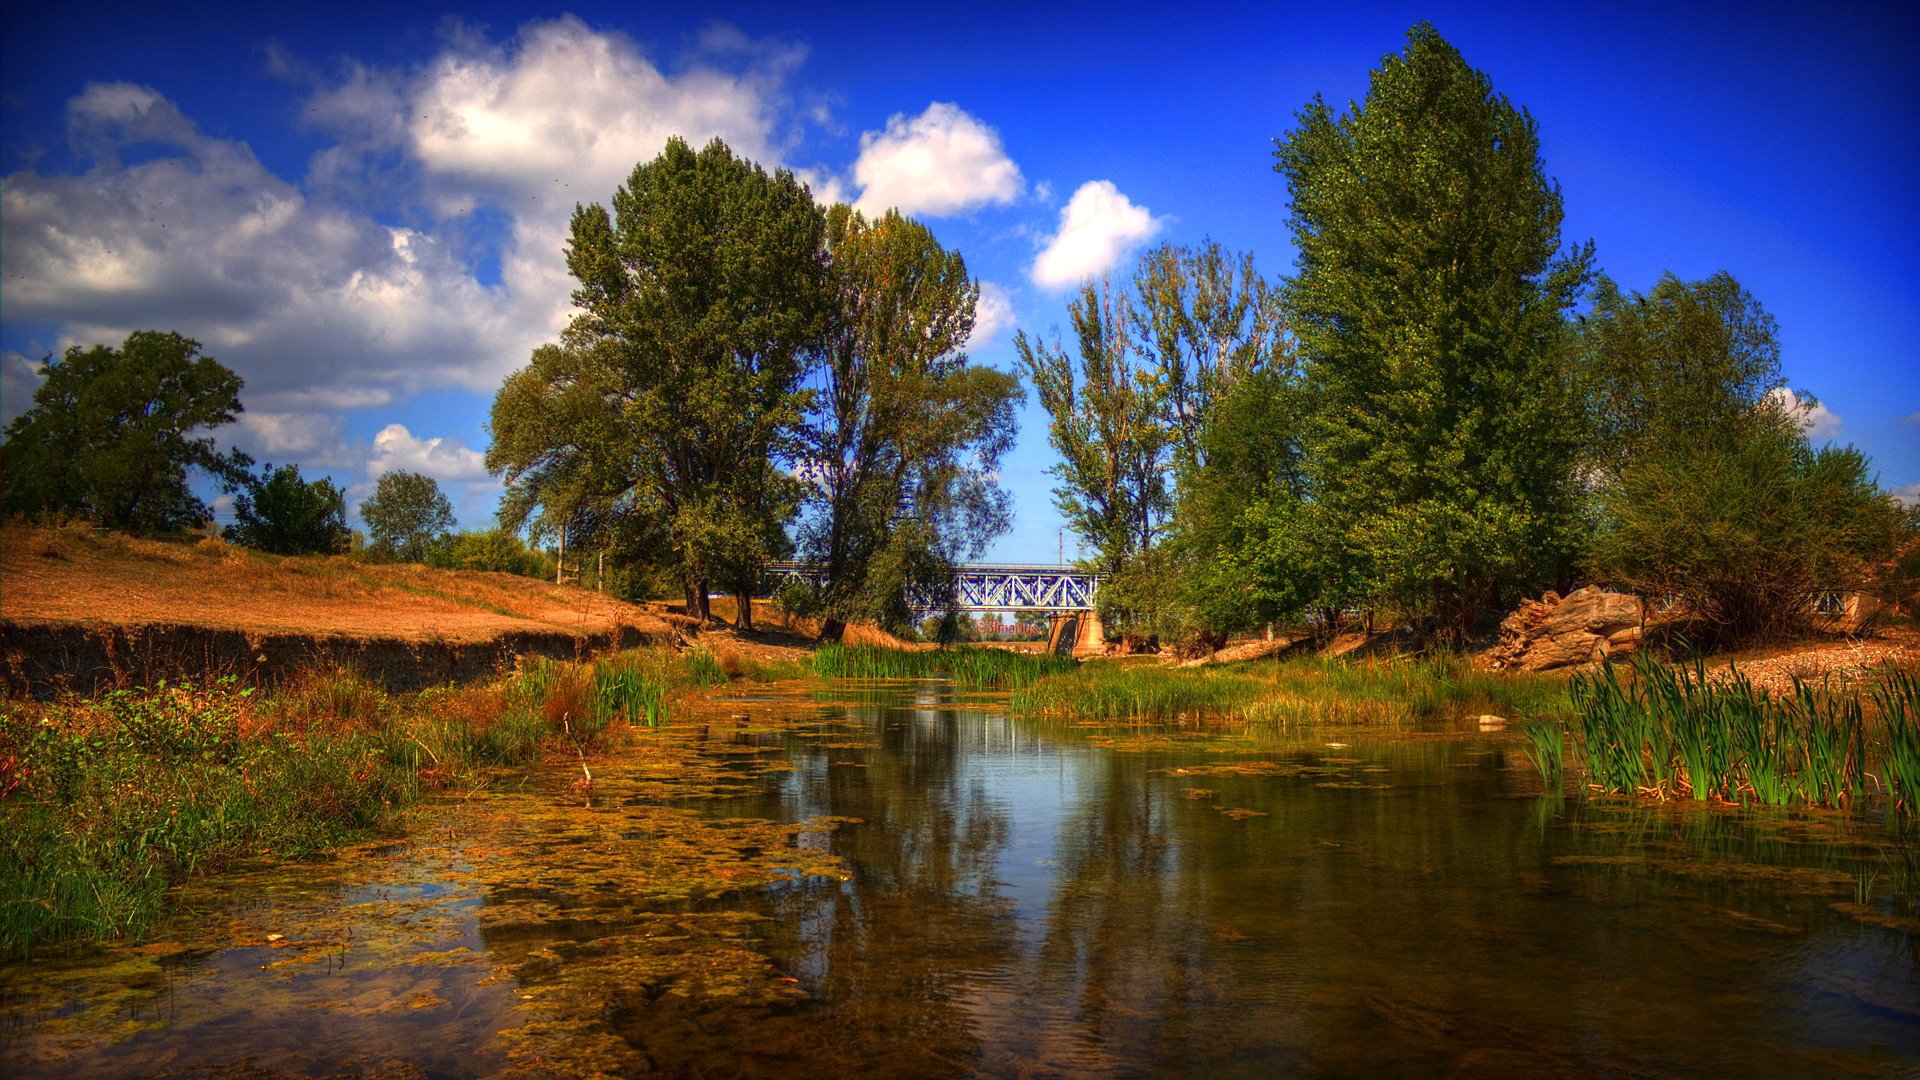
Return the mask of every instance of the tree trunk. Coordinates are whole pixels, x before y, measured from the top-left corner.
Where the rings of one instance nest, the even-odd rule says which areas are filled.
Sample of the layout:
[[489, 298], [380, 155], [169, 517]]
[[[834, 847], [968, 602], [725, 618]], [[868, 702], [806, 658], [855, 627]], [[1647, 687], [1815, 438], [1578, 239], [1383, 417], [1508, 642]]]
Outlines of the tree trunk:
[[710, 592], [708, 579], [703, 578], [696, 583], [697, 617], [704, 623], [711, 618]]
[[753, 631], [751, 574], [743, 572], [740, 583], [736, 587], [736, 611], [735, 628], [741, 631]]
[[847, 626], [842, 620], [832, 617], [828, 617], [823, 620], [819, 636], [820, 642], [839, 642], [843, 637]]

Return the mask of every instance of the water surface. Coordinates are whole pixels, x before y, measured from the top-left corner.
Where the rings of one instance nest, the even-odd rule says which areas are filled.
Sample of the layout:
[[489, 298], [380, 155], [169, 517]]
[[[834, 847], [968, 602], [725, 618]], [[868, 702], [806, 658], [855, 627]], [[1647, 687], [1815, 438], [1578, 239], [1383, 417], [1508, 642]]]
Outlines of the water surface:
[[597, 764], [590, 796], [562, 769], [437, 803], [402, 844], [372, 845], [319, 865], [259, 868], [198, 887], [186, 911], [147, 946], [14, 966], [3, 973], [7, 1071], [22, 1075], [132, 1075], [202, 1070], [271, 1075], [611, 1072], [703, 1075], [1336, 1075], [1911, 1076], [1920, 1071], [1919, 849], [1887, 819], [1546, 796], [1516, 737], [1458, 722], [1427, 731], [1128, 728], [1009, 716], [995, 701], [922, 682], [747, 697], [651, 738], [660, 745]]

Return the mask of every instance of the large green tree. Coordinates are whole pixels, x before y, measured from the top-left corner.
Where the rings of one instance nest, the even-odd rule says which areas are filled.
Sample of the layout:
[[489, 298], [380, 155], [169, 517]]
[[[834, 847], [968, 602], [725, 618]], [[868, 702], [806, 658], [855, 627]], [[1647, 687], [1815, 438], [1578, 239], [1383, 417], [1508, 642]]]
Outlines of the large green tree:
[[373, 495], [360, 505], [360, 514], [376, 549], [386, 557], [408, 562], [424, 562], [429, 554], [455, 527], [454, 509], [433, 478], [411, 471], [395, 470], [381, 474]]
[[227, 538], [242, 546], [283, 555], [342, 553], [347, 547], [351, 538], [345, 519], [344, 495], [329, 479], [303, 480], [296, 465], [268, 466], [236, 498], [235, 523], [224, 531]]
[[595, 203], [575, 209], [567, 255], [577, 309], [560, 346], [545, 347], [503, 387], [494, 405], [488, 464], [507, 481], [501, 524], [513, 529], [531, 521], [537, 531], [581, 530], [597, 546], [669, 563], [684, 586], [690, 609], [705, 618], [709, 585], [724, 582], [746, 597], [763, 561], [779, 554], [800, 486], [778, 463], [791, 458], [808, 396], [800, 385], [807, 346], [817, 340], [829, 311], [822, 215], [805, 187], [784, 169], [770, 174], [715, 140], [698, 152], [674, 137], [655, 160], [638, 165], [607, 208]]
[[1576, 503], [1575, 460], [1583, 429], [1569, 373], [1566, 316], [1590, 277], [1591, 245], [1562, 250], [1560, 191], [1543, 173], [1535, 120], [1502, 96], [1431, 25], [1411, 29], [1406, 49], [1373, 72], [1365, 99], [1338, 113], [1318, 97], [1298, 114], [1299, 127], [1278, 143], [1276, 167], [1292, 194], [1289, 224], [1299, 254], [1297, 272], [1283, 287], [1290, 331], [1299, 339], [1309, 403], [1304, 438], [1308, 490], [1321, 535], [1349, 545], [1340, 576], [1354, 580], [1365, 600], [1433, 616], [1453, 634], [1465, 633], [1477, 608], [1552, 568], [1563, 554]]
[[1008, 498], [996, 482], [998, 463], [1015, 438], [1014, 407], [1021, 395], [1017, 377], [970, 362], [964, 350], [975, 324], [978, 289], [959, 254], [944, 249], [925, 226], [892, 211], [873, 221], [842, 205], [828, 211], [828, 246], [836, 306], [819, 351], [817, 407], [810, 419], [802, 470], [810, 486], [810, 512], [799, 537], [802, 555], [823, 572], [815, 602], [831, 638], [851, 619], [873, 620], [896, 630], [910, 627], [913, 601], [936, 604], [951, 585], [954, 562], [976, 556], [1008, 523]]
[[4, 446], [5, 470], [0, 482], [0, 509], [9, 514], [70, 513], [110, 527], [138, 531], [171, 531], [195, 528], [212, 516], [207, 506], [189, 487], [189, 475], [198, 470], [231, 492], [248, 482], [251, 460], [236, 450], [222, 453], [207, 430], [232, 422], [240, 411], [241, 378], [212, 358], [200, 355], [200, 344], [173, 332], [135, 331], [118, 349], [104, 345], [70, 348], [59, 362], [49, 362], [31, 407], [8, 426]]

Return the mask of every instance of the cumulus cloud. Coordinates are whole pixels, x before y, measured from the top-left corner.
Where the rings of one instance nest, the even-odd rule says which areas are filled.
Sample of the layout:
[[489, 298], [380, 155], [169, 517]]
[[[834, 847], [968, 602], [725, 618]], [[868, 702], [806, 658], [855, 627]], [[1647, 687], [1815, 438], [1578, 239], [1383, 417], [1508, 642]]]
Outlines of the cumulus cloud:
[[995, 337], [1014, 323], [1014, 315], [1010, 297], [1004, 288], [994, 282], [981, 282], [974, 326], [967, 343], [968, 349], [978, 349], [990, 344]]
[[[67, 343], [117, 342], [135, 328], [166, 328], [187, 333], [247, 379], [249, 403], [279, 408], [300, 397], [337, 395], [374, 404], [433, 385], [493, 386], [503, 369], [499, 350], [510, 341], [522, 357], [534, 342], [518, 321], [527, 315], [498, 290], [483, 287], [431, 236], [316, 203], [265, 168], [245, 144], [208, 136], [151, 88], [95, 83], [69, 104], [67, 114], [73, 145], [86, 148], [94, 167], [80, 175], [42, 175], [28, 169], [8, 176], [0, 200], [0, 251], [5, 319], [58, 324]], [[135, 146], [165, 152], [133, 166], [120, 165], [120, 152]]]
[[1812, 440], [1830, 439], [1839, 435], [1843, 427], [1842, 418], [1814, 398], [1801, 396], [1790, 389], [1782, 387], [1770, 391], [1768, 396], [1781, 405], [1784, 410], [1798, 421], [1808, 438]]
[[344, 434], [344, 424], [339, 415], [247, 409], [237, 419], [231, 436], [234, 444], [263, 463], [295, 462], [309, 469], [351, 468], [359, 465], [364, 455], [353, 450]]
[[1110, 181], [1102, 180], [1082, 184], [1062, 210], [1059, 228], [1042, 249], [1030, 272], [1034, 283], [1056, 292], [1107, 272], [1135, 248], [1161, 230], [1164, 221], [1153, 217], [1146, 207], [1135, 205]]
[[373, 439], [372, 454], [366, 465], [366, 473], [372, 479], [391, 471], [405, 471], [419, 473], [440, 481], [454, 483], [485, 479], [488, 475], [482, 454], [444, 437], [420, 438], [413, 435], [405, 425], [396, 423], [385, 426]]
[[919, 116], [893, 115], [883, 131], [868, 131], [860, 137], [861, 152], [853, 167], [853, 180], [862, 190], [856, 207], [871, 216], [895, 207], [905, 214], [936, 217], [960, 214], [988, 204], [1011, 204], [1025, 186], [1019, 168], [1005, 152], [998, 132], [952, 103], [934, 102]]
[[1920, 506], [1920, 480], [1893, 490], [1892, 495], [1902, 504], [1909, 507]]
[[[475, 450], [389, 428], [372, 445], [345, 440], [339, 410], [389, 407], [429, 389], [452, 387], [486, 394], [566, 325], [571, 285], [563, 255], [568, 215], [576, 202], [605, 201], [638, 161], [650, 159], [676, 133], [699, 145], [714, 137], [771, 167], [794, 138], [782, 87], [805, 51], [715, 27], [669, 72], [630, 39], [569, 18], [531, 23], [503, 41], [457, 26], [432, 58], [411, 68], [346, 63], [307, 96], [303, 122], [331, 142], [310, 159], [305, 177], [277, 176], [242, 141], [210, 135], [158, 90], [126, 83], [92, 83], [66, 106], [67, 137], [83, 172], [17, 170], [0, 182], [0, 318], [55, 327], [58, 345], [120, 341], [130, 330], [155, 327], [187, 333], [245, 379], [245, 411], [231, 438], [257, 456], [317, 468], [414, 469], [475, 488], [489, 485]], [[39, 376], [23, 356], [0, 362], [0, 408], [9, 418], [24, 409]], [[313, 69], [280, 63], [285, 78], [312, 81]]]

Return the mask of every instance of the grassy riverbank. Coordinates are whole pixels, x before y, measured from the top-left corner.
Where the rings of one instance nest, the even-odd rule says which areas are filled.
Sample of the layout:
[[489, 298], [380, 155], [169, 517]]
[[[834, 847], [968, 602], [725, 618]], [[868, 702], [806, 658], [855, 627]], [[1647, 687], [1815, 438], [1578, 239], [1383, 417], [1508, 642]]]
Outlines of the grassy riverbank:
[[207, 687], [171, 686], [49, 703], [0, 702], [0, 956], [62, 942], [139, 935], [166, 911], [173, 888], [190, 877], [245, 859], [299, 859], [397, 827], [408, 807], [435, 790], [477, 782], [487, 769], [527, 764], [549, 751], [572, 757], [631, 738], [634, 729], [659, 723], [679, 697], [733, 680], [799, 676], [800, 665], [754, 663], [731, 652], [632, 651], [582, 665], [534, 659], [492, 684], [391, 695], [350, 672], [315, 672], [275, 693], [257, 693], [223, 682]]
[[945, 677], [960, 686], [977, 689], [1018, 689], [1049, 677], [1070, 677], [1077, 667], [1073, 660], [1050, 653], [1030, 653], [983, 647], [909, 650], [825, 643], [811, 655], [811, 670], [821, 678], [903, 679]]
[[1318, 723], [1393, 724], [1471, 712], [1494, 713], [1509, 718], [1561, 715], [1571, 711], [1564, 677], [1498, 674], [1474, 670], [1463, 657], [1436, 658], [1350, 662], [1312, 658], [1198, 669], [1092, 664], [1070, 673], [1037, 680], [1015, 691], [1011, 702], [1016, 710], [1100, 720], [1234, 719], [1290, 725]]

